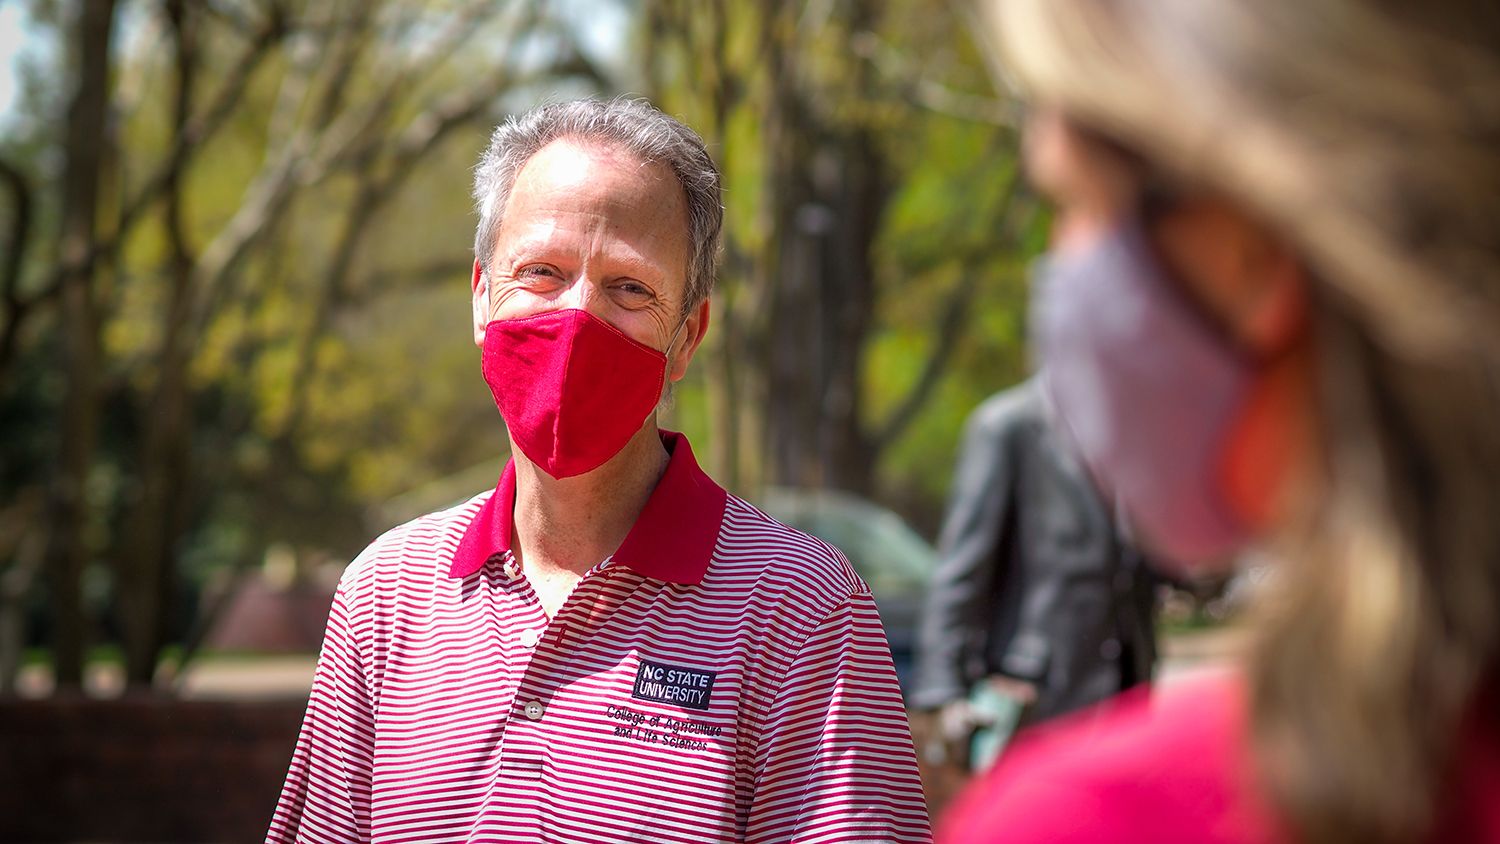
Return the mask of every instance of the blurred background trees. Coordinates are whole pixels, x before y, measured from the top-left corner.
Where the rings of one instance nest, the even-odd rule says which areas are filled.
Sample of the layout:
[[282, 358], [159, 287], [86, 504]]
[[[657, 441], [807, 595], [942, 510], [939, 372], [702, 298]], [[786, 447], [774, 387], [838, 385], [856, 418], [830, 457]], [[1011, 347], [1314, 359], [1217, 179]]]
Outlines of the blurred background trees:
[[641, 52], [652, 98], [705, 133], [727, 174], [727, 253], [707, 365], [699, 368], [717, 469], [731, 483], [838, 487], [891, 501], [929, 526], [945, 488], [957, 424], [979, 398], [1022, 373], [1023, 256], [1042, 233], [1034, 203], [1020, 194], [1012, 114], [993, 95], [958, 5], [868, 0], [861, 2], [754, 2], [701, 4], [683, 0], [646, 0], [642, 12], [647, 32]]
[[975, 403], [1024, 375], [1025, 260], [1039, 248], [1044, 220], [1018, 181], [1013, 115], [995, 98], [959, 7], [908, 0], [429, 0], [78, 0], [59, 2], [0, 0], [0, 21], [22, 86], [0, 117], [0, 681], [8, 689], [26, 652], [46, 654], [61, 689], [80, 687], [89, 655], [115, 645], [131, 686], [167, 688], [239, 580], [273, 557], [299, 568], [347, 560], [385, 527], [491, 486], [504, 458], [504, 433], [481, 379], [469, 329], [470, 172], [490, 128], [507, 114], [548, 98], [641, 93], [701, 131], [726, 173], [727, 251], [709, 339], [665, 424], [687, 430], [718, 479], [751, 499], [768, 485], [839, 487], [884, 502], [930, 533], [941, 509], [960, 425]]

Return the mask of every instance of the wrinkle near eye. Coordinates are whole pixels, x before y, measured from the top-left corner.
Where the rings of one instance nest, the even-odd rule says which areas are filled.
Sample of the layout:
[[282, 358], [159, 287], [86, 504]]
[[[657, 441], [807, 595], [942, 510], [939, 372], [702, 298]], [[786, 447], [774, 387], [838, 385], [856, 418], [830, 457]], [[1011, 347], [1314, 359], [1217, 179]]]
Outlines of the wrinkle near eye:
[[669, 345], [673, 340], [676, 333], [684, 320], [679, 307], [674, 304], [663, 303], [662, 307], [653, 313], [658, 322], [661, 339], [661, 347], [663, 351], [670, 352]]
[[498, 317], [504, 307], [518, 296], [530, 296], [540, 298], [548, 298], [536, 291], [528, 288], [526, 284], [517, 281], [512, 277], [500, 277], [495, 280], [490, 289], [490, 317], [493, 319]]

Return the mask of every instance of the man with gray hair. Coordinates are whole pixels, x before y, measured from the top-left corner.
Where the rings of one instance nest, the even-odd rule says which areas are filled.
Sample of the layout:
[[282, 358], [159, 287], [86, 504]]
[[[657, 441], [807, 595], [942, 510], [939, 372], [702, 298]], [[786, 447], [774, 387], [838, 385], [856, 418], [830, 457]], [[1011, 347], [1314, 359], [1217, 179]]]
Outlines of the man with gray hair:
[[267, 841], [296, 841], [924, 841], [931, 837], [902, 700], [871, 593], [837, 549], [776, 522], [720, 487], [698, 468], [684, 436], [657, 429], [655, 411], [671, 383], [682, 378], [707, 329], [723, 219], [718, 171], [696, 133], [640, 100], [548, 104], [499, 126], [477, 168], [473, 324], [485, 379], [507, 427], [511, 457], [494, 490], [387, 532], [350, 565], [335, 597], [305, 721]]

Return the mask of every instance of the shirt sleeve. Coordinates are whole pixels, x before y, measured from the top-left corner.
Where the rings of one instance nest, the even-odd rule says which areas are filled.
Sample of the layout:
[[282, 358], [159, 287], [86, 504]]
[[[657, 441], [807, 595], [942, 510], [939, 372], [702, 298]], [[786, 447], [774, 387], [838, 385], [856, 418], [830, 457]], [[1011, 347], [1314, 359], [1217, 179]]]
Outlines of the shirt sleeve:
[[922, 842], [931, 841], [928, 816], [901, 693], [875, 604], [869, 592], [857, 592], [840, 602], [816, 625], [794, 656], [771, 705], [756, 754], [754, 791], [744, 840], [748, 844], [771, 842]]
[[912, 704], [918, 709], [933, 709], [968, 694], [970, 681], [965, 669], [977, 638], [988, 632], [991, 595], [1002, 566], [1009, 564], [1002, 551], [1008, 547], [1009, 510], [1017, 471], [1002, 423], [981, 410], [970, 419], [958, 458], [952, 490], [940, 538], [938, 564], [930, 583], [918, 639]]
[[307, 708], [289, 770], [267, 836], [267, 844], [369, 842], [374, 723], [367, 673], [350, 619], [349, 601], [342, 585], [333, 602]]

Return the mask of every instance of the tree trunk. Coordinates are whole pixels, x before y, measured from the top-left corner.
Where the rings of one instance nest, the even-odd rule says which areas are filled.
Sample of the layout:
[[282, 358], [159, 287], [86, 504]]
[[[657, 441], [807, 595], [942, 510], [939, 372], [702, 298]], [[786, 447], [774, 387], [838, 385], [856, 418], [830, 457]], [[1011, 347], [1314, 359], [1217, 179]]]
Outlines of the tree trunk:
[[42, 569], [46, 536], [31, 526], [38, 523], [45, 497], [40, 487], [28, 487], [19, 491], [3, 516], [4, 523], [0, 525], [0, 554], [10, 557], [10, 565], [0, 572], [0, 698], [15, 694], [25, 646], [26, 602]]
[[12, 222], [4, 256], [0, 261], [0, 297], [5, 308], [4, 319], [0, 326], [0, 384], [4, 383], [17, 349], [21, 326], [35, 301], [23, 299], [20, 293], [20, 282], [30, 241], [32, 215], [32, 189], [25, 175], [8, 161], [0, 160], [0, 177], [11, 194]]
[[[850, 115], [847, 100], [871, 97], [871, 72], [866, 62], [851, 64], [850, 89], [830, 93], [798, 77], [795, 63], [782, 59], [774, 70], [774, 96], [781, 125], [766, 121], [770, 180], [765, 202], [782, 227], [766, 258], [772, 269], [772, 303], [764, 329], [766, 359], [763, 409], [772, 484], [848, 489], [868, 496], [872, 491], [878, 448], [863, 421], [863, 361], [877, 297], [871, 253], [889, 190], [885, 164], [874, 137], [861, 115]], [[874, 4], [860, 3], [849, 29], [857, 32], [870, 26], [878, 12]]]
[[879, 455], [863, 421], [863, 362], [876, 300], [872, 254], [880, 216], [888, 196], [883, 160], [870, 133], [861, 126], [824, 151], [836, 176], [829, 190], [835, 225], [829, 237], [822, 267], [823, 323], [819, 334], [826, 346], [822, 356], [826, 363], [820, 397], [819, 451], [824, 459], [823, 476], [829, 486], [870, 496], [873, 492], [873, 468]]
[[192, 266], [173, 260], [173, 287], [160, 357], [158, 381], [148, 404], [142, 408], [141, 494], [129, 525], [130, 539], [124, 553], [118, 592], [124, 636], [126, 683], [132, 687], [148, 687], [153, 683], [158, 658], [167, 641], [174, 598], [178, 541], [185, 527], [192, 438], [191, 395], [188, 380], [189, 349], [185, 338], [193, 301], [187, 282]]
[[65, 387], [58, 468], [50, 492], [46, 563], [52, 582], [54, 669], [58, 690], [80, 689], [83, 675], [85, 612], [82, 604], [81, 579], [88, 557], [86, 487], [96, 445], [99, 417], [100, 328], [94, 295], [93, 250], [101, 166], [106, 150], [106, 114], [109, 101], [109, 53], [115, 0], [96, 0], [80, 4], [72, 38], [79, 75], [68, 111], [64, 155], [63, 197], [59, 259], [66, 270], [62, 277], [60, 323], [64, 338]]
[[795, 164], [784, 177], [781, 188], [791, 194], [782, 213], [792, 222], [779, 251], [776, 296], [769, 327], [769, 395], [776, 397], [766, 407], [775, 483], [845, 489], [867, 495], [872, 491], [876, 448], [862, 421], [863, 357], [876, 297], [871, 253], [886, 195], [884, 164], [873, 140], [864, 128], [829, 128], [817, 125], [817, 118], [805, 113], [785, 154]]
[[[170, 254], [168, 267], [170, 291], [163, 323], [156, 384], [146, 405], [141, 408], [141, 496], [130, 520], [130, 540], [121, 563], [120, 614], [123, 623], [126, 682], [131, 688], [148, 688], [153, 684], [159, 657], [169, 638], [177, 569], [177, 544], [185, 525], [193, 430], [191, 386], [188, 379], [197, 296], [195, 256], [187, 240], [184, 204], [185, 164], [167, 171], [164, 192], [163, 218]], [[185, 147], [198, 69], [197, 35], [184, 0], [170, 0], [165, 8], [175, 36], [176, 96], [174, 106], [174, 143]]]

